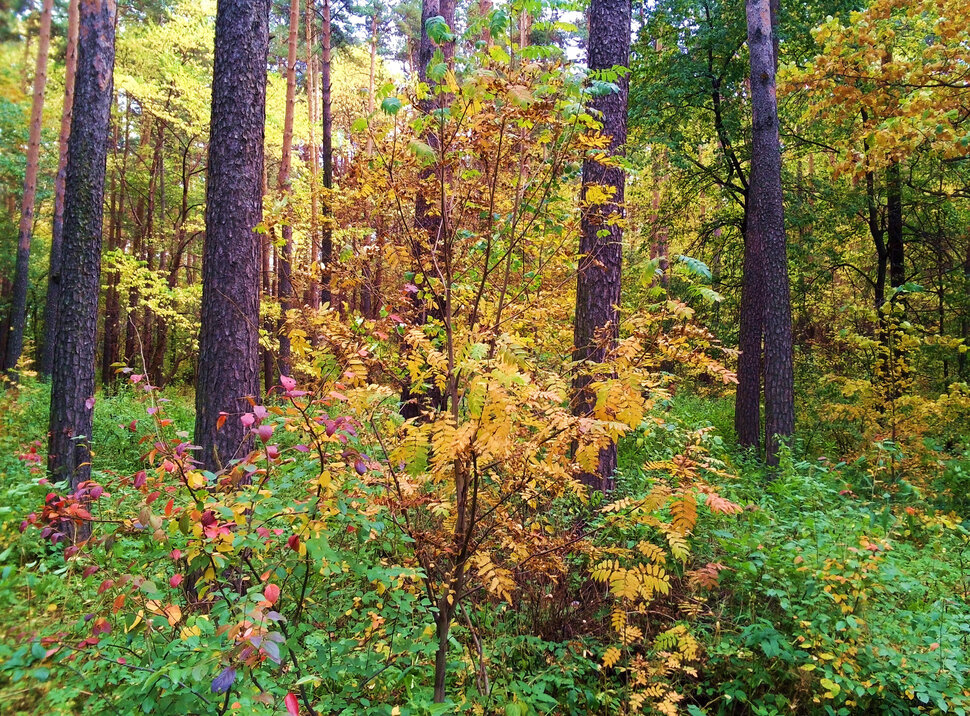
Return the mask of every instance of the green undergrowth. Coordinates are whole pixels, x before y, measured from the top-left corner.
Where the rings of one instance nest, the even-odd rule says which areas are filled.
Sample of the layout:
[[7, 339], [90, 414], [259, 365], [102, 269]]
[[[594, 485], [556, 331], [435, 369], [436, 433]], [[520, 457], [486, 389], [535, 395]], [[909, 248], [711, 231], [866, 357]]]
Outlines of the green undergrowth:
[[[649, 462], [672, 458], [680, 441], [678, 434], [709, 428], [704, 441], [710, 458], [732, 477], [717, 488], [743, 510], [699, 522], [692, 547], [702, 562], [718, 565], [717, 580], [700, 602], [692, 628], [702, 648], [696, 676], [683, 682], [680, 712], [693, 714], [777, 714], [964, 713], [970, 705], [970, 543], [958, 502], [941, 500], [940, 495], [964, 495], [970, 463], [965, 455], [941, 453], [934, 479], [920, 489], [900, 475], [894, 483], [873, 485], [866, 462], [844, 464], [792, 451], [771, 474], [732, 445], [732, 403], [682, 394], [668, 402], [666, 424], [629, 435], [621, 444], [618, 494], [635, 497], [649, 488]], [[158, 697], [158, 672], [171, 682], [204, 690], [213, 674], [202, 656], [208, 639], [204, 621], [193, 619], [201, 634], [174, 642], [182, 651], [158, 652], [142, 671], [116, 667], [126, 647], [122, 629], [105, 639], [104, 665], [53, 671], [46, 660], [48, 643], [37, 638], [84, 628], [84, 605], [96, 601], [98, 580], [83, 580], [65, 565], [61, 549], [41, 540], [36, 530], [20, 533], [20, 520], [44, 501], [43, 450], [48, 394], [46, 386], [28, 382], [19, 392], [0, 396], [0, 636], [0, 710], [4, 713], [76, 713], [96, 707], [119, 713], [185, 713], [200, 702], [175, 688]], [[354, 556], [352, 569], [331, 575], [321, 614], [338, 626], [373, 612], [383, 620], [400, 619], [399, 633], [415, 657], [379, 674], [371, 654], [334, 626], [331, 640], [317, 644], [314, 678], [332, 684], [331, 713], [389, 713], [378, 692], [408, 695], [409, 713], [614, 714], [626, 684], [601, 666], [596, 634], [579, 634], [578, 605], [567, 601], [555, 620], [501, 603], [479, 603], [472, 614], [489, 661], [490, 697], [476, 697], [470, 674], [465, 685], [468, 701], [442, 709], [430, 704], [431, 625], [425, 607], [402, 592], [397, 601], [362, 588], [386, 572], [379, 549], [347, 537], [373, 528], [372, 518], [348, 509], [329, 543], [334, 562]], [[95, 415], [95, 472], [124, 474], [139, 469], [138, 421], [145, 420], [145, 405], [131, 386], [116, 395], [98, 397]], [[191, 396], [167, 393], [166, 413], [188, 437], [192, 423]], [[458, 624], [456, 645], [470, 643], [468, 631]], [[115, 557], [134, 560], [145, 556], [126, 552]], [[455, 659], [477, 658], [456, 652]], [[377, 687], [372, 701], [365, 691]]]

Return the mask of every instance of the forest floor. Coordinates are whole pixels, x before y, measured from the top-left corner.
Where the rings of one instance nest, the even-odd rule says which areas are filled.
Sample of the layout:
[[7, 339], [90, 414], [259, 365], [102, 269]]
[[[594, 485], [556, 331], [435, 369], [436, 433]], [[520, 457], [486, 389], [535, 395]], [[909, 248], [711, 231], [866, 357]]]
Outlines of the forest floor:
[[[938, 474], [948, 485], [933, 492], [909, 485], [899, 476], [892, 485], [864, 459], [848, 463], [809, 455], [788, 455], [770, 478], [731, 443], [731, 403], [685, 396], [674, 398], [668, 407], [672, 423], [690, 430], [708, 426], [710, 453], [735, 476], [719, 488], [725, 497], [744, 507], [742, 513], [699, 522], [693, 550], [720, 570], [719, 579], [691, 626], [702, 650], [696, 678], [685, 678], [680, 687], [693, 714], [730, 712], [736, 703], [749, 713], [912, 713], [933, 710], [964, 713], [970, 674], [970, 542], [958, 512], [969, 505], [970, 461], [965, 456], [940, 465]], [[42, 502], [50, 486], [43, 483], [46, 388], [34, 384], [20, 394], [0, 398], [0, 713], [69, 713], [85, 688], [98, 689], [98, 684], [67, 684], [68, 671], [49, 669], [35, 635], [56, 634], [78, 618], [97, 585], [70, 578], [61, 552], [20, 531], [21, 521]], [[129, 474], [141, 468], [143, 447], [131, 435], [145, 411], [129, 391], [113, 397], [99, 397], [95, 413], [95, 473]], [[669, 458], [669, 441], [647, 429], [621, 443], [619, 494], [634, 497], [645, 489], [639, 471], [645, 461]], [[191, 394], [168, 391], [168, 414], [189, 436], [193, 417]], [[566, 707], [564, 692], [582, 685], [543, 686], [562, 707], [534, 705], [521, 713], [582, 713]], [[574, 678], [597, 680], [601, 692], [622, 688], [622, 684], [604, 684], [596, 666], [589, 663], [585, 678], [579, 669]], [[500, 627], [482, 636], [485, 643], [502, 636]]]

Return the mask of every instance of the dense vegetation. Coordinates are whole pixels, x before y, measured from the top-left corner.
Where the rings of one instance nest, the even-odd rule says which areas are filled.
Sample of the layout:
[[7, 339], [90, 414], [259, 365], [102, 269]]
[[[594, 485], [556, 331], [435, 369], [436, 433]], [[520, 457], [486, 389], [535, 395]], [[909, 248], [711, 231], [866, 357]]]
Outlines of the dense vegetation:
[[524, 1], [136, 0], [42, 0], [0, 5], [0, 591], [0, 713], [129, 714], [773, 714], [968, 713], [970, 692], [970, 7], [959, 0], [795, 0]]

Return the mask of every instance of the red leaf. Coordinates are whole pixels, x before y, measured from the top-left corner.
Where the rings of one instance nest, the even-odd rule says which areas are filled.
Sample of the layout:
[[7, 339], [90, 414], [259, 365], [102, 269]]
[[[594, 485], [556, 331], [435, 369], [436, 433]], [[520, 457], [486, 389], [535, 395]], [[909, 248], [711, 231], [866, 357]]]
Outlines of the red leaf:
[[273, 584], [268, 584], [264, 589], [263, 593], [267, 601], [271, 604], [275, 604], [279, 597], [280, 593], [280, 589], [277, 585]]
[[167, 502], [167, 503], [164, 509], [164, 514], [167, 516], [171, 516], [173, 510], [174, 502], [174, 497]]
[[183, 575], [179, 574], [175, 574], [170, 578], [169, 583], [172, 588], [176, 588], [180, 585], [183, 580]]
[[286, 695], [284, 701], [287, 712], [290, 716], [299, 716], [299, 708], [297, 696], [291, 692]]

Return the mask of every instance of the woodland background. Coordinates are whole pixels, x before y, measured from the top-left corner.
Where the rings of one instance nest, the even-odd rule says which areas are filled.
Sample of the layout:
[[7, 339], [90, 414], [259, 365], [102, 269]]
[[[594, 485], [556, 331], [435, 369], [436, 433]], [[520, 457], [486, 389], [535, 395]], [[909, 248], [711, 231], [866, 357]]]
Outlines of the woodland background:
[[162, 0], [0, 1], [0, 413], [0, 702], [4, 713], [738, 714], [965, 713], [970, 704], [970, 502], [970, 7], [960, 0], [822, 0], [494, 1]]

